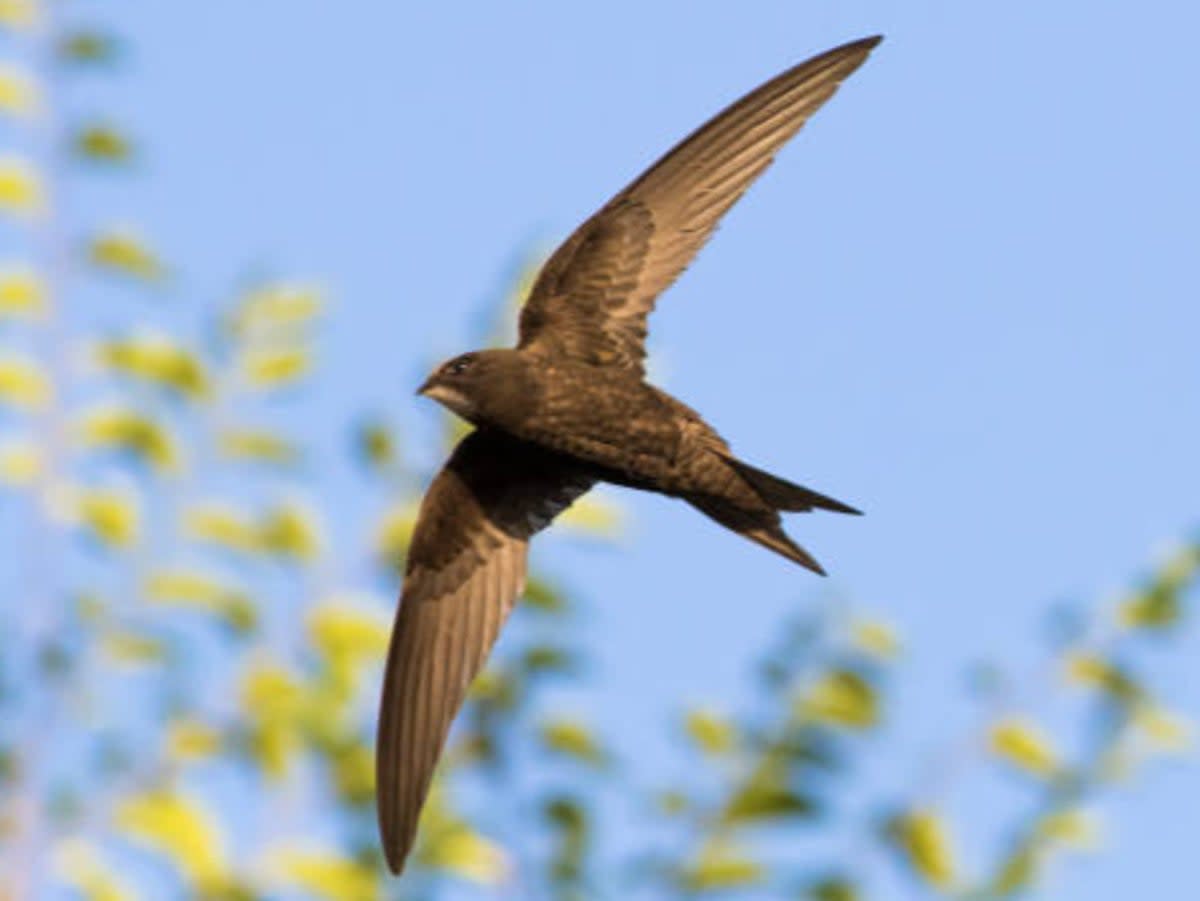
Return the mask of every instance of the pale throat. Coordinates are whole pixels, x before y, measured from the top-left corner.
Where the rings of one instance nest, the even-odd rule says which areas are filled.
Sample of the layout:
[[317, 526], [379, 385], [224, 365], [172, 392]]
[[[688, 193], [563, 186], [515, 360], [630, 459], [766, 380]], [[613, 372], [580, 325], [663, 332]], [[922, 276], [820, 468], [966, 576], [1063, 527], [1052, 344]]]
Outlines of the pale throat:
[[457, 389], [443, 385], [435, 385], [423, 392], [426, 396], [436, 401], [457, 414], [468, 420], [472, 419], [475, 411], [475, 405], [467, 396]]

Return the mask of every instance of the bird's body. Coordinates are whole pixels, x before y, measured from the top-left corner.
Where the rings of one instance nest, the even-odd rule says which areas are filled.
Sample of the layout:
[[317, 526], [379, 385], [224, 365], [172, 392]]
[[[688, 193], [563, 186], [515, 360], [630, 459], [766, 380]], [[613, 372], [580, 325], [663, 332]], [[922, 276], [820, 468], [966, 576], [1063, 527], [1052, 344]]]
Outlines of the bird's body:
[[415, 836], [417, 818], [451, 721], [524, 585], [527, 542], [598, 480], [679, 498], [724, 526], [816, 572], [824, 572], [812, 557], [784, 533], [780, 513], [819, 509], [856, 514], [845, 504], [737, 460], [727, 443], [695, 410], [644, 380], [646, 321], [656, 299], [685, 268], [729, 209], [787, 141], [880, 41], [871, 37], [831, 50], [782, 74], [746, 96], [689, 136], [576, 230], [543, 266], [521, 313], [518, 347], [463, 354], [438, 368], [420, 390], [478, 427], [456, 449], [423, 500], [408, 555], [402, 597], [387, 661], [377, 752], [379, 816], [388, 863], [398, 873]]
[[[761, 472], [736, 459], [726, 442], [695, 410], [644, 380], [639, 371], [561, 359], [535, 351], [501, 349], [475, 353], [473, 364], [483, 376], [471, 392], [472, 405], [466, 408], [444, 387], [426, 390], [476, 425], [561, 455], [592, 479], [681, 498], [728, 527], [745, 534], [764, 528], [771, 537], [768, 547], [820, 573], [815, 561], [785, 537], [779, 524], [778, 510], [800, 511], [817, 507], [842, 512], [858, 512], [839, 502]], [[768, 480], [780, 488], [773, 495], [762, 480]]]

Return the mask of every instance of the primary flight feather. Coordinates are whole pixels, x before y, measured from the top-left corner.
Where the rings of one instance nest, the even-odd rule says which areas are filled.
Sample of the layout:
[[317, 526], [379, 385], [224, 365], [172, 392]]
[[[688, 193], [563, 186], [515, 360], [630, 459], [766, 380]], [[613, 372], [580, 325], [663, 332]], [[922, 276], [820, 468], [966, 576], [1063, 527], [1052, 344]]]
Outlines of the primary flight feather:
[[517, 348], [466, 353], [439, 367], [419, 390], [477, 426], [458, 446], [425, 495], [407, 557], [402, 593], [386, 664], [377, 743], [377, 810], [388, 867], [399, 873], [416, 835], [417, 821], [452, 720], [524, 587], [528, 541], [599, 480], [678, 497], [719, 523], [820, 574], [824, 570], [782, 530], [780, 513], [818, 509], [857, 514], [845, 504], [738, 461], [724, 440], [692, 409], [644, 381], [646, 321], [658, 296], [676, 280], [714, 231], [720, 219], [770, 163], [779, 149], [864, 61], [882, 38], [872, 37], [840, 46], [786, 71], [736, 102], [682, 141], [578, 228], [543, 265], [521, 314]]

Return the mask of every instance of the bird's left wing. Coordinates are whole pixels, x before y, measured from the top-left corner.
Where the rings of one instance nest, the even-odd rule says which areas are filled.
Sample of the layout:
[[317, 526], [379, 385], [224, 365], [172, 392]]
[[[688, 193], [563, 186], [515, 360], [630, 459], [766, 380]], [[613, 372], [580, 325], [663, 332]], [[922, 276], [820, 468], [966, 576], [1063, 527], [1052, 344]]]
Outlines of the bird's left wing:
[[387, 659], [376, 751], [378, 817], [387, 861], [393, 872], [400, 872], [415, 835], [418, 817], [451, 722], [525, 584], [527, 541], [595, 483], [565, 458], [492, 432], [478, 430], [464, 439], [435, 479], [422, 502], [408, 556], [401, 599]]
[[647, 317], [660, 293], [669, 287], [697, 254], [724, 215], [771, 162], [777, 152], [835, 92], [843, 80], [853, 73], [882, 39], [873, 36], [837, 47], [790, 69], [743, 97], [687, 137], [583, 224], [555, 251], [538, 275], [520, 318], [520, 345], [595, 364], [620, 366], [642, 371]]

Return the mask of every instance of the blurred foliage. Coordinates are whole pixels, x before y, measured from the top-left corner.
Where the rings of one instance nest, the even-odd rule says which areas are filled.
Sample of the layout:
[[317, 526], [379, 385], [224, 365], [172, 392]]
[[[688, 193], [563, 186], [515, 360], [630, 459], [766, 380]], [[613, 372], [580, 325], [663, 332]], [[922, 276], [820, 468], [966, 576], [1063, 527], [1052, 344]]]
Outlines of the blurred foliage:
[[[0, 612], [0, 899], [57, 896], [65, 889], [92, 901], [157, 897], [370, 899], [456, 897], [464, 884], [487, 896], [575, 899], [632, 894], [682, 898], [726, 894], [860, 901], [902, 879], [926, 894], [1005, 899], [1037, 883], [1061, 854], [1096, 851], [1104, 837], [1094, 803], [1153, 756], [1189, 749], [1194, 727], [1162, 704], [1142, 665], [1185, 620], [1200, 572], [1200, 543], [1182, 546], [1125, 599], [1081, 615], [1046, 648], [1052, 670], [1023, 705], [1005, 692], [931, 784], [863, 795], [859, 777], [878, 758], [895, 758], [887, 727], [899, 715], [888, 692], [906, 661], [895, 627], [831, 604], [781, 626], [755, 671], [753, 703], [730, 711], [700, 702], [674, 717], [680, 774], [667, 785], [643, 785], [619, 733], [562, 704], [562, 688], [586, 672], [580, 611], [557, 580], [535, 572], [501, 651], [473, 687], [423, 818], [419, 842], [403, 882], [386, 878], [374, 833], [372, 727], [397, 582], [427, 472], [412, 469], [404, 442], [383, 416], [362, 417], [346, 441], [373, 522], [368, 535], [325, 521], [308, 433], [292, 434], [280, 421], [303, 421], [303, 400], [318, 369], [326, 297], [316, 284], [264, 278], [243, 287], [197, 331], [145, 328], [140, 306], [176, 296], [169, 263], [143, 228], [65, 221], [74, 182], [102, 169], [131, 174], [143, 148], [120, 121], [59, 121], [77, 73], [123, 66], [129, 56], [120, 39], [49, 0], [0, 0], [0, 113], [12, 134], [54, 126], [41, 156], [0, 147], [0, 211], [22, 246], [0, 266], [0, 509], [18, 523], [19, 593]], [[991, 772], [1025, 802], [1012, 822], [963, 823], [953, 813], [962, 782]], [[127, 293], [125, 327], [93, 334], [75, 296], [81, 282], [112, 275], [104, 290]], [[604, 499], [585, 499], [561, 519], [561, 531], [605, 542], [622, 532], [622, 514]], [[484, 337], [502, 340], [534, 267], [522, 270]], [[632, 823], [640, 853], [611, 837]], [[984, 681], [992, 701], [1007, 682], [995, 671]], [[447, 416], [443, 441], [455, 441], [463, 426]], [[1048, 697], [1066, 701], [1071, 712], [1043, 710]]]

